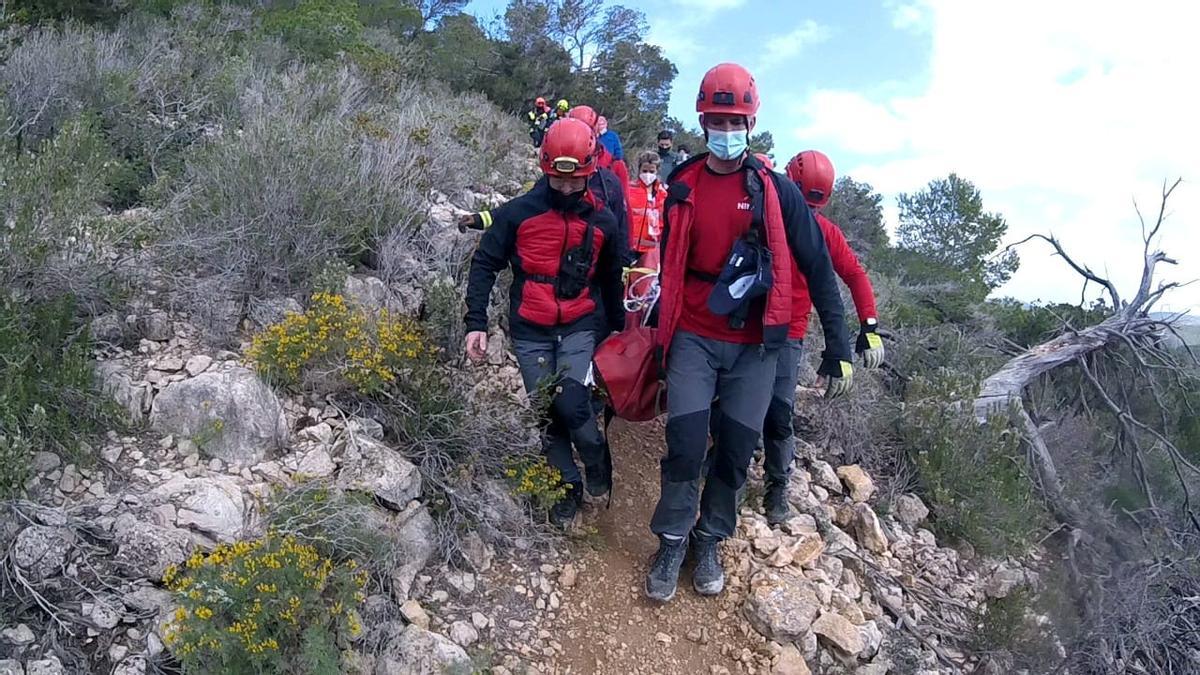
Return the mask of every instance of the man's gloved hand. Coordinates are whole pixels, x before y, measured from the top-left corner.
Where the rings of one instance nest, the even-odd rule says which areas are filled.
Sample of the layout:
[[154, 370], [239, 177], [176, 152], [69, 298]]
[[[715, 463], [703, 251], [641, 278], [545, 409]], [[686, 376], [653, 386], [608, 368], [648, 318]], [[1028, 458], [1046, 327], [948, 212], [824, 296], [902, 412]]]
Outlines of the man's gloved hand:
[[868, 369], [877, 369], [884, 363], [885, 351], [882, 339], [877, 332], [877, 323], [873, 318], [862, 322], [856, 345], [855, 352], [863, 356], [864, 366]]
[[491, 225], [492, 219], [489, 211], [483, 211], [478, 213], [466, 214], [460, 216], [457, 222], [459, 231], [465, 233], [467, 229], [484, 230]]
[[827, 384], [824, 397], [831, 399], [839, 397], [847, 393], [851, 388], [853, 376], [852, 364], [848, 361], [829, 358], [824, 358], [817, 372]]

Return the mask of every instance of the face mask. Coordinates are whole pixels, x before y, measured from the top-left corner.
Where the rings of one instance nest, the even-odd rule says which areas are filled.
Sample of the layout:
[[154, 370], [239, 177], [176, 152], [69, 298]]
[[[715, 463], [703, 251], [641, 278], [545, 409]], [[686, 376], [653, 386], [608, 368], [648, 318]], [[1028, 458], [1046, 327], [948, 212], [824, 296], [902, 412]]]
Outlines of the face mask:
[[565, 194], [555, 189], [551, 188], [549, 192], [551, 207], [556, 210], [565, 212], [573, 210], [580, 202], [584, 195], [584, 190], [580, 190], [569, 194]]
[[738, 158], [747, 150], [748, 144], [747, 140], [748, 136], [748, 130], [723, 131], [709, 130], [708, 135], [707, 146], [714, 156], [722, 160], [732, 160]]
[[606, 123], [597, 123], [596, 129], [597, 135], [602, 135], [607, 132], [608, 128]]
[[639, 178], [646, 186], [650, 186], [657, 178], [657, 174], [652, 172], [645, 172], [639, 174]]
[[671, 147], [661, 147], [661, 145], [658, 149], [658, 154], [665, 157], [667, 155], [671, 152]]

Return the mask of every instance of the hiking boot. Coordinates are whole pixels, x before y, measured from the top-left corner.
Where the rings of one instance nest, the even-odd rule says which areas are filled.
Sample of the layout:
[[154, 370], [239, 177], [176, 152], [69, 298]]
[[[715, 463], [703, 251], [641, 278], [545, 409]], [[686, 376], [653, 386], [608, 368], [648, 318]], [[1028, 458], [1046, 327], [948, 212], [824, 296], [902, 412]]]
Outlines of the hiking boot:
[[707, 596], [713, 596], [718, 594], [723, 590], [725, 579], [724, 571], [720, 561], [718, 546], [719, 540], [707, 537], [695, 536], [693, 546], [693, 552], [696, 562], [693, 574], [693, 586], [697, 593]]
[[763, 506], [767, 521], [772, 526], [781, 525], [792, 517], [791, 508], [787, 499], [787, 485], [768, 484], [763, 497]]
[[565, 483], [567, 490], [565, 495], [551, 507], [549, 515], [551, 523], [556, 527], [565, 528], [573, 522], [581, 506], [583, 486], [581, 482]]
[[679, 572], [686, 554], [687, 546], [687, 539], [671, 540], [660, 536], [660, 545], [646, 579], [646, 595], [651, 599], [663, 602], [671, 601], [676, 592]]
[[603, 450], [603, 457], [600, 463], [595, 465], [585, 465], [585, 471], [587, 491], [590, 496], [596, 498], [602, 497], [610, 492], [612, 488], [612, 455], [606, 441]]

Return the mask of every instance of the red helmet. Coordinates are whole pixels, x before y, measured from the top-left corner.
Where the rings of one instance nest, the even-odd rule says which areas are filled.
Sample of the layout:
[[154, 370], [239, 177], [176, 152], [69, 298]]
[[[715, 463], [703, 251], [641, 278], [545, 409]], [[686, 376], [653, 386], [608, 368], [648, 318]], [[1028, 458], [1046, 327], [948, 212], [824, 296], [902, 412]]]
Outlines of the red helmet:
[[540, 107], [545, 107], [546, 105], [546, 100], [542, 97], [537, 97], [534, 104]]
[[598, 122], [599, 116], [597, 112], [589, 106], [583, 105], [572, 107], [568, 114], [568, 118], [578, 119], [588, 125], [591, 129], [595, 130]]
[[696, 111], [700, 113], [721, 113], [741, 115], [749, 117], [756, 115], [760, 102], [754, 78], [744, 67], [733, 63], [722, 63], [710, 69], [702, 80], [696, 101]]
[[820, 151], [808, 150], [799, 153], [788, 162], [786, 170], [789, 179], [798, 184], [805, 199], [812, 208], [822, 208], [827, 204], [831, 196], [835, 177], [835, 171], [830, 159]]
[[774, 168], [773, 160], [765, 153], [755, 153], [754, 156], [769, 170], [773, 170]]
[[596, 141], [594, 131], [580, 120], [567, 118], [554, 123], [547, 131], [540, 150], [540, 165], [543, 172], [549, 176], [570, 177], [588, 176], [596, 170]]

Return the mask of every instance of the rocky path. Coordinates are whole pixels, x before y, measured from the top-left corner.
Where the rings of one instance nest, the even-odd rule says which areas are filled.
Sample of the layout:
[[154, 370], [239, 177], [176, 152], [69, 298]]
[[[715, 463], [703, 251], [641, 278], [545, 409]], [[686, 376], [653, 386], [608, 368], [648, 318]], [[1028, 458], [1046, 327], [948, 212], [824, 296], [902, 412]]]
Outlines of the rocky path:
[[578, 570], [574, 585], [564, 591], [563, 609], [551, 630], [563, 636], [562, 656], [555, 665], [563, 673], [697, 673], [726, 672], [737, 667], [728, 654], [740, 655], [751, 631], [729, 594], [707, 599], [693, 592], [687, 568], [681, 576], [679, 593], [673, 601], [664, 605], [647, 600], [643, 591], [644, 576], [658, 544], [647, 526], [659, 492], [659, 460], [663, 435], [660, 424], [624, 425], [617, 421], [613, 428], [616, 492], [611, 508], [593, 504], [585, 514], [583, 528], [593, 528], [597, 544], [584, 552], [576, 563]]

